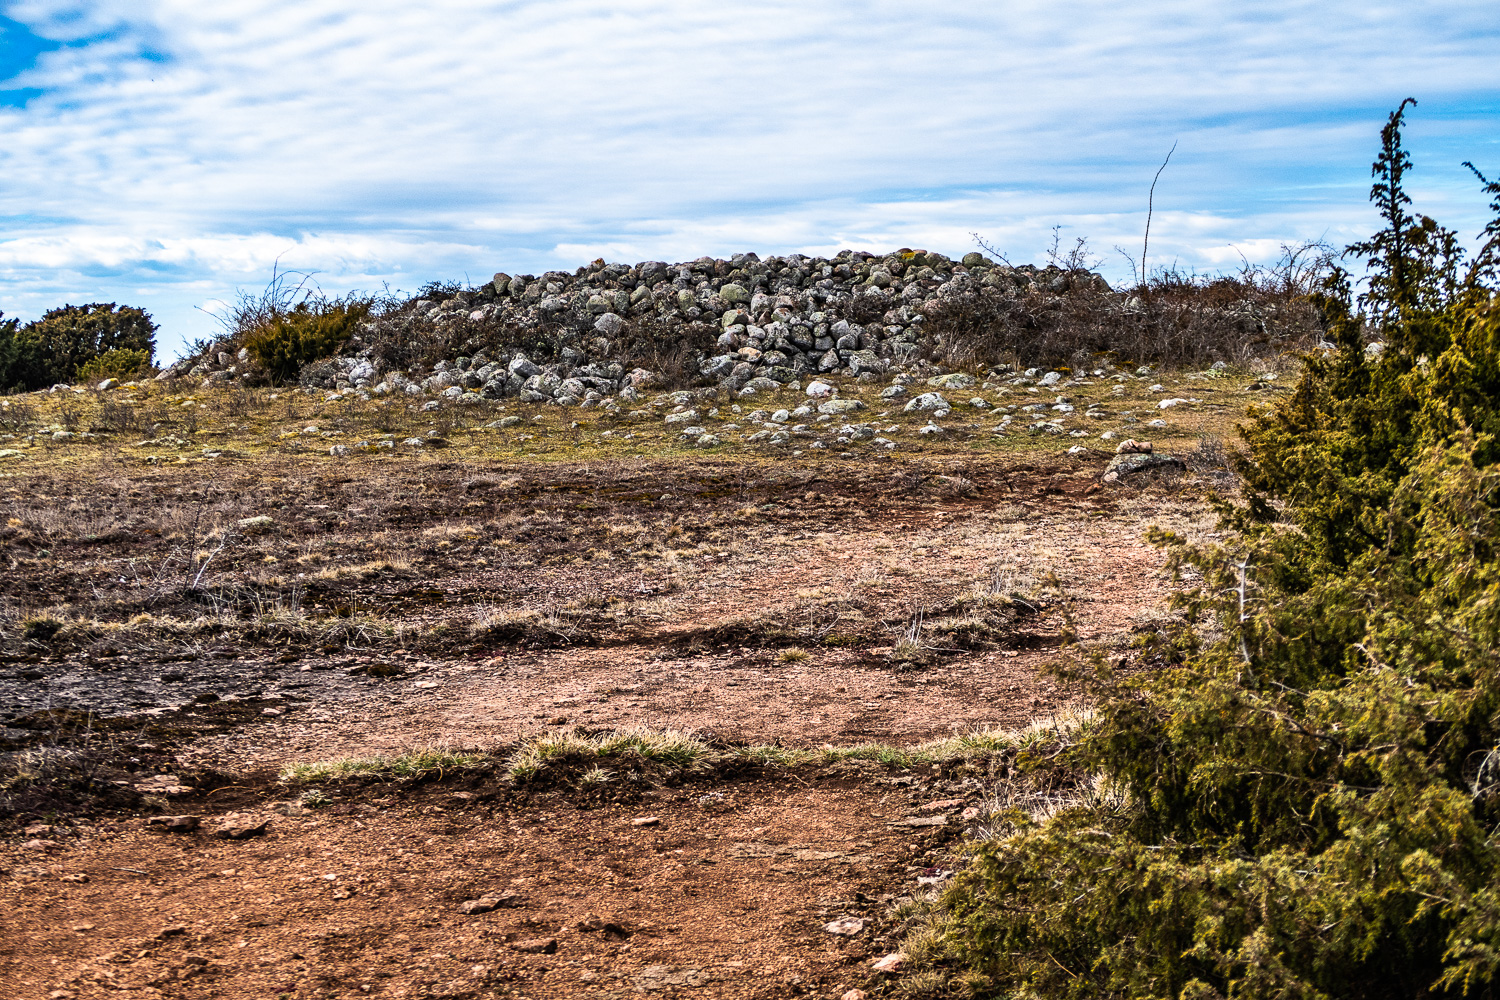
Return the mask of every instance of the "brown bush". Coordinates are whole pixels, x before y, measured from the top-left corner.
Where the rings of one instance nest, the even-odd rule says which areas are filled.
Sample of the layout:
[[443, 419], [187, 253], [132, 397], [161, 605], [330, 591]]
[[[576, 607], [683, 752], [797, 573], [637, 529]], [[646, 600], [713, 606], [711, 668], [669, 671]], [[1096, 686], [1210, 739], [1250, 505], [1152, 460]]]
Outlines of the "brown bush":
[[1273, 268], [1247, 267], [1233, 276], [1200, 277], [1171, 270], [1159, 272], [1132, 290], [1114, 290], [1088, 271], [1053, 267], [1035, 273], [1036, 280], [1014, 294], [987, 287], [948, 298], [928, 318], [921, 347], [924, 358], [953, 367], [1007, 364], [1090, 366], [1097, 359], [1134, 363], [1200, 364], [1218, 361], [1235, 362], [1313, 346], [1324, 333], [1320, 314], [1308, 297], [1331, 259], [1322, 247], [1311, 245], [1287, 249], [1282, 261]]

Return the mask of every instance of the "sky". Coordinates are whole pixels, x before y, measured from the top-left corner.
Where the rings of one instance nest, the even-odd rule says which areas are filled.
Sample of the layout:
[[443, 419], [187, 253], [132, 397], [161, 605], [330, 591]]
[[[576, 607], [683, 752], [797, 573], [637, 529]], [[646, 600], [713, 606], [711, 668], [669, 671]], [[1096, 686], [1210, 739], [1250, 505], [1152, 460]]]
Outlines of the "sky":
[[1405, 96], [1417, 97], [1407, 129], [1415, 207], [1469, 237], [1486, 222], [1486, 200], [1461, 161], [1500, 175], [1500, 4], [1363, 0], [944, 3], [631, 0], [359, 0], [0, 0], [0, 312], [28, 321], [63, 303], [111, 301], [147, 308], [161, 325], [158, 354], [170, 360], [191, 340], [217, 334], [225, 303], [263, 288], [276, 269], [311, 272], [326, 293], [414, 291], [428, 281], [482, 282], [495, 272], [538, 273], [603, 257], [612, 261], [912, 247], [962, 256], [981, 238], [1016, 263], [1045, 263], [1049, 247], [1085, 238], [1103, 274], [1122, 283], [1138, 268], [1152, 178], [1176, 143], [1154, 192], [1149, 265], [1210, 273], [1276, 260], [1282, 245], [1322, 239], [1340, 247], [1379, 228], [1367, 198], [1380, 125]]

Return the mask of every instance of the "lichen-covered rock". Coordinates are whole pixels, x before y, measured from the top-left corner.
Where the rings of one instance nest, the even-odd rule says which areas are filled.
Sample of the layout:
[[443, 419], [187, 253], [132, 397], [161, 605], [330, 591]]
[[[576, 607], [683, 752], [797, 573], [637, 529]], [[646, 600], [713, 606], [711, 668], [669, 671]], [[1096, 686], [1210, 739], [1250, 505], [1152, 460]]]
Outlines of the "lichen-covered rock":
[[904, 407], [905, 412], [946, 410], [951, 409], [951, 405], [938, 391], [919, 395], [910, 400]]
[[1168, 455], [1133, 451], [1116, 455], [1108, 464], [1103, 475], [1103, 481], [1113, 483], [1137, 474], [1160, 469], [1173, 469], [1179, 471], [1186, 471], [1186, 465], [1181, 459]]
[[933, 377], [928, 380], [928, 385], [941, 389], [950, 389], [959, 390], [971, 388], [979, 381], [972, 375], [960, 372], [956, 372]]

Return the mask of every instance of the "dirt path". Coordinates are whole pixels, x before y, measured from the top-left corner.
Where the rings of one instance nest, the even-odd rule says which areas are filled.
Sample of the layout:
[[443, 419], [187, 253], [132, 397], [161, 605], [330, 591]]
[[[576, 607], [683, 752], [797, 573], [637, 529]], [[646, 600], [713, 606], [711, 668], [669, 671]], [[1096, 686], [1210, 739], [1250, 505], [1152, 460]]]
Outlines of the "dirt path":
[[[921, 809], [921, 799], [954, 790], [851, 768], [854, 773], [777, 781], [749, 780], [653, 791], [635, 805], [586, 808], [564, 796], [543, 796], [524, 805], [486, 805], [486, 790], [441, 790], [332, 807], [309, 818], [277, 817], [265, 837], [239, 843], [148, 829], [142, 820], [102, 825], [56, 854], [0, 848], [8, 906], [0, 914], [0, 974], [8, 997], [128, 995], [174, 997], [448, 996], [609, 997], [645, 992], [743, 998], [835, 996], [871, 978], [866, 961], [880, 946], [871, 929], [846, 938], [822, 929], [838, 917], [880, 917], [887, 902], [930, 863], [943, 830], [890, 825]], [[504, 895], [508, 905], [480, 916], [460, 913], [465, 900]]]

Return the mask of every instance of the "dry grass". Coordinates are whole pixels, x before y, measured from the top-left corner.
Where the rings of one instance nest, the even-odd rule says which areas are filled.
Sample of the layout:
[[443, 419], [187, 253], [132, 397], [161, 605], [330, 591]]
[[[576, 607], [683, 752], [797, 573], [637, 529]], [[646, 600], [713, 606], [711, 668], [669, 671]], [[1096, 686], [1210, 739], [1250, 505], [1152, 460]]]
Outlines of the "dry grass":
[[343, 758], [327, 761], [290, 765], [281, 770], [281, 781], [309, 784], [362, 776], [403, 779], [491, 765], [492, 759], [484, 754], [441, 747], [424, 747], [393, 756], [380, 756], [365, 758]]
[[822, 766], [849, 761], [866, 761], [900, 769], [926, 765], [947, 765], [982, 757], [1010, 754], [1047, 746], [1060, 746], [1085, 734], [1095, 721], [1092, 711], [1076, 709], [1036, 721], [1020, 730], [980, 729], [907, 747], [873, 743], [803, 749], [776, 745], [714, 746], [685, 731], [637, 726], [602, 732], [574, 729], [545, 733], [525, 740], [504, 759], [511, 780], [522, 783], [569, 776], [594, 783], [606, 781], [607, 766], [620, 770], [652, 768], [678, 774], [710, 771], [725, 766], [795, 767]]
[[[524, 458], [579, 463], [682, 454], [705, 455], [662, 419], [669, 405], [640, 404], [630, 413], [481, 400], [469, 406], [444, 399], [433, 411], [422, 410], [422, 401], [282, 389], [188, 388], [179, 383], [146, 382], [104, 392], [35, 393], [13, 402], [0, 426], [0, 447], [20, 451], [22, 456], [0, 460], [0, 472], [54, 466], [75, 467], [92, 462], [119, 469], [144, 464], [241, 462], [279, 456], [302, 462], [380, 465], [395, 462], [486, 462]], [[1111, 429], [1120, 437], [1150, 437], [1164, 448], [1188, 449], [1204, 438], [1229, 440], [1248, 403], [1275, 397], [1275, 387], [1250, 396], [1242, 391], [1249, 385], [1291, 386], [1286, 374], [1270, 384], [1259, 377], [1280, 362], [1268, 359], [1222, 371], [1176, 371], [1119, 379], [1087, 377], [1063, 388], [1033, 392], [977, 370], [989, 387], [946, 393], [956, 408], [942, 423], [947, 433], [930, 438], [915, 434], [930, 418], [879, 397], [882, 386], [837, 379], [841, 397], [862, 400], [868, 407], [853, 418], [876, 423], [897, 446], [896, 455], [989, 452], [1059, 452], [1075, 445], [1113, 449], [1097, 435]], [[746, 418], [755, 409], [794, 408], [808, 401], [800, 392], [789, 389], [744, 400], [721, 395], [716, 404], [698, 402], [702, 425], [726, 441], [709, 453], [718, 459], [775, 455], [802, 449], [804, 460], [829, 460], [837, 450], [808, 451], [800, 438], [780, 448], [738, 440], [755, 429]], [[1015, 411], [1003, 435], [994, 433], [1007, 407], [1051, 402], [1058, 393], [1070, 396], [1079, 415], [1095, 403], [1110, 413], [1101, 420], [1071, 418], [1067, 425], [1089, 433], [1087, 438], [1028, 433], [1024, 428], [1035, 415]], [[68, 426], [95, 426], [109, 409], [124, 406], [151, 411], [150, 425], [135, 430], [103, 429], [93, 436], [55, 437]], [[179, 532], [206, 512], [188, 507], [157, 512]], [[447, 447], [413, 450], [400, 442], [438, 432]], [[519, 476], [488, 483], [476, 476], [480, 488], [511, 490], [525, 487]], [[1155, 404], [1170, 396], [1203, 400], [1163, 413]], [[485, 426], [506, 415], [523, 416], [521, 424], [504, 429]], [[328, 451], [336, 443], [355, 449], [351, 458], [334, 459]], [[862, 443], [856, 449], [884, 461], [885, 449]], [[826, 433], [845, 418], [816, 425], [815, 414], [803, 419]], [[967, 407], [971, 395], [989, 400], [984, 410]], [[957, 496], [964, 487], [960, 476], [950, 486]], [[1167, 426], [1146, 426], [1161, 418]]]

